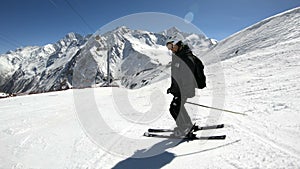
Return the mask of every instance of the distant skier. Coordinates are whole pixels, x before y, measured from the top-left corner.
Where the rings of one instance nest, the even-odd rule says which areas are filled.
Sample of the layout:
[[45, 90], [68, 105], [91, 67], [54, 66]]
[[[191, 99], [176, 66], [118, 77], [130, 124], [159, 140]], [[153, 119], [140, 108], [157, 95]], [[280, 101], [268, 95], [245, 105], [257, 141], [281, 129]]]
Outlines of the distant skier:
[[181, 41], [177, 41], [171, 39], [171, 40], [167, 41], [166, 45], [168, 49], [172, 51], [171, 76], [171, 87], [167, 91], [168, 95], [170, 93], [174, 96], [169, 109], [170, 113], [176, 122], [176, 126], [174, 134], [177, 135], [184, 135], [191, 134], [192, 127], [194, 127], [190, 117], [187, 112], [184, 106], [188, 98], [191, 98], [195, 96], [195, 88], [203, 88], [206, 86], [205, 81], [205, 77], [203, 71], [204, 66], [200, 60], [194, 56], [189, 46], [185, 44]]

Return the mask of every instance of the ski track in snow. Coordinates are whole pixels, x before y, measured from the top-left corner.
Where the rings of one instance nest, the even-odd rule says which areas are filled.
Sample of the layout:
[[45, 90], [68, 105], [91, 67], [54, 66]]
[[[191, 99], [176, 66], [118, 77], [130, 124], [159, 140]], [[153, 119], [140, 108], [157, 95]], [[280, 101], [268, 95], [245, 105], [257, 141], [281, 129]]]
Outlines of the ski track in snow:
[[[58, 92], [55, 97], [46, 94], [11, 98], [1, 100], [1, 104], [6, 104], [5, 108], [1, 107], [1, 145], [6, 145], [1, 152], [1, 168], [34, 168], [45, 167], [49, 162], [45, 159], [52, 158], [51, 162], [56, 162], [56, 168], [89, 168], [97, 168], [103, 165], [104, 168], [110, 168], [123, 159], [114, 156], [103, 151], [93, 144], [82, 132], [76, 121], [72, 104], [72, 95], [70, 90], [66, 92]], [[185, 150], [177, 150], [176, 146], [170, 150], [178, 154], [176, 158], [164, 168], [172, 168], [175, 166], [191, 166], [190, 168], [197, 166], [205, 168], [275, 168], [279, 167], [290, 168], [297, 168], [299, 165], [299, 148], [294, 150], [292, 145], [287, 145], [279, 139], [286, 139], [285, 134], [276, 136], [277, 130], [282, 128], [278, 126], [269, 125], [263, 121], [272, 114], [271, 108], [276, 112], [282, 110], [286, 110], [290, 107], [283, 106], [281, 110], [269, 104], [266, 108], [267, 112], [259, 110], [260, 105], [249, 105], [244, 108], [250, 117], [243, 117], [225, 114], [220, 121], [230, 125], [213, 133], [225, 133], [228, 137], [225, 141], [217, 142], [209, 142], [205, 144], [195, 143], [197, 142], [183, 143], [177, 147], [183, 146]], [[256, 101], [262, 101], [259, 96], [256, 99], [257, 92], [248, 93], [249, 89], [243, 90], [231, 91], [232, 96], [236, 97], [241, 94], [249, 93], [236, 104], [236, 100], [230, 97], [226, 106], [228, 109], [233, 108], [239, 109], [239, 106], [245, 105], [248, 96]], [[62, 133], [67, 133], [73, 129], [77, 130], [76, 134], [72, 136], [68, 144], [64, 145], [62, 151], [55, 147], [59, 142], [65, 139]], [[146, 108], [148, 105], [145, 97], [142, 93], [132, 97], [133, 101], [141, 100], [140, 106]], [[171, 117], [166, 114], [161, 117], [166, 119], [167, 124], [155, 124], [158, 126], [163, 126], [168, 127], [174, 125]], [[104, 89], [96, 89], [99, 94], [97, 100], [109, 100], [111, 94], [101, 94]], [[46, 162], [38, 162], [40, 158], [38, 155], [45, 151], [51, 151], [49, 147], [54, 148], [54, 152], [48, 154], [49, 156], [42, 156]], [[60, 123], [65, 123], [72, 129], [64, 128], [59, 133], [56, 129]], [[205, 122], [207, 117], [194, 113], [198, 122]], [[141, 133], [137, 133], [131, 128], [124, 129], [129, 133], [141, 134], [144, 130], [136, 129]], [[54, 156], [63, 151], [61, 158], [67, 161], [60, 160]], [[122, 121], [115, 121], [115, 126], [122, 126]], [[208, 161], [201, 164], [196, 163], [194, 159], [199, 159], [199, 161]], [[187, 109], [197, 111], [193, 106], [187, 106]], [[101, 102], [102, 106], [109, 106], [107, 102]], [[287, 130], [293, 133], [298, 134], [297, 130]], [[202, 145], [197, 147], [198, 151], [192, 146]], [[51, 140], [58, 140], [52, 144]], [[122, 131], [122, 128], [116, 128], [117, 130]], [[169, 107], [165, 107], [165, 112]], [[292, 122], [290, 127], [293, 129]], [[275, 132], [275, 135], [269, 133]]]
[[[5, 109], [1, 109], [1, 145], [6, 145], [5, 149], [0, 152], [7, 157], [1, 156], [3, 168], [42, 168], [51, 162], [57, 163], [53, 165], [56, 168], [111, 168], [124, 159], [110, 154], [93, 144], [83, 132], [75, 117], [75, 109], [72, 102], [72, 90], [62, 92], [56, 92], [55, 97], [48, 94], [35, 95], [4, 99], [0, 101], [0, 103], [6, 105]], [[228, 138], [224, 141], [217, 141], [199, 142], [195, 141], [181, 144], [168, 150], [176, 155], [172, 162], [164, 166], [164, 168], [170, 168], [179, 167], [192, 168], [196, 166], [202, 168], [276, 168], [280, 167], [289, 168], [297, 168], [299, 165], [299, 149], [291, 149], [291, 147], [276, 141], [276, 137], [270, 137], [267, 133], [276, 131], [279, 128], [275, 126], [265, 126], [266, 124], [260, 122], [269, 117], [272, 112], [256, 114], [254, 113], [260, 109], [248, 110], [252, 106], [241, 108], [242, 105], [246, 105], [247, 97], [253, 98], [257, 93], [248, 94], [236, 103], [235, 97], [243, 93], [247, 93], [249, 89], [232, 91], [232, 95], [225, 104], [226, 108], [247, 110], [248, 116], [242, 117], [229, 114], [224, 114], [218, 122], [228, 124], [224, 129], [216, 130], [211, 134], [227, 134]], [[129, 97], [132, 103], [140, 102], [136, 108], [149, 108], [148, 98], [157, 86], [166, 88], [168, 84], [164, 81], [144, 89], [136, 90], [130, 93]], [[109, 88], [100, 89], [95, 89], [97, 103], [101, 110], [109, 110], [115, 107], [108, 101], [117, 96], [111, 94]], [[111, 117], [115, 124], [112, 126], [116, 131], [136, 137], [145, 131], [145, 127], [140, 128], [124, 127], [124, 123], [122, 119]], [[205, 122], [208, 118], [205, 114], [206, 109], [200, 109], [203, 114], [199, 114], [199, 109], [189, 105], [187, 108], [192, 114], [194, 118], [198, 123]], [[161, 121], [154, 122], [153, 126], [162, 126], [169, 127], [173, 125], [173, 121], [167, 113], [161, 116]], [[57, 147], [62, 140], [65, 140], [61, 147], [61, 151]], [[64, 126], [61, 130], [56, 131], [62, 122]], [[208, 89], [200, 95], [207, 96]], [[75, 130], [73, 135], [66, 134], [73, 130]], [[168, 105], [161, 110], [167, 112]], [[38, 162], [41, 159], [48, 159], [48, 161]], [[167, 104], [171, 98], [165, 97]], [[62, 153], [60, 157], [55, 157], [58, 153]], [[42, 154], [46, 151], [46, 155], [38, 156]], [[282, 110], [288, 109], [288, 107], [283, 107]], [[133, 114], [126, 114], [130, 116], [136, 116]], [[234, 77], [235, 75], [231, 73], [229, 75]], [[277, 137], [285, 137], [283, 134]], [[226, 71], [226, 61], [224, 67]], [[55, 150], [50, 151], [50, 147]], [[51, 141], [56, 140], [53, 144]], [[30, 163], [27, 159], [31, 159]], [[102, 113], [109, 113], [109, 111]]]

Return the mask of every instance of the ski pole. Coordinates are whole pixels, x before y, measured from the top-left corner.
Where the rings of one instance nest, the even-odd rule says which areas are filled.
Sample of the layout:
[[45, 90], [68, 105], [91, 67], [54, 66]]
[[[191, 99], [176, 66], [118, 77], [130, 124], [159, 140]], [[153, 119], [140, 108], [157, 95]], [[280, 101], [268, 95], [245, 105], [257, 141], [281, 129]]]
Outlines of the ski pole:
[[185, 102], [193, 105], [195, 105], [207, 108], [218, 110], [231, 113], [235, 114], [246, 115], [248, 114], [233, 111], [222, 109], [208, 106], [195, 103], [189, 102]]

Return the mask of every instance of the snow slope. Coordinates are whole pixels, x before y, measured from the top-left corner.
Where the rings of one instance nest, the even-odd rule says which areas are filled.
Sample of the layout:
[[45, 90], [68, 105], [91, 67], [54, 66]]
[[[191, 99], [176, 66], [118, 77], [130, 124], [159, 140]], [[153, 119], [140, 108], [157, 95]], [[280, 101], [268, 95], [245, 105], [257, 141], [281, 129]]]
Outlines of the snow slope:
[[[208, 87], [198, 92], [195, 98], [189, 99], [190, 102], [196, 102], [210, 106], [215, 97], [224, 97], [224, 109], [245, 112], [247, 116], [236, 115], [223, 112], [213, 111], [188, 104], [185, 105], [194, 122], [204, 125], [211, 123], [225, 123], [226, 127], [222, 129], [197, 133], [201, 135], [208, 135], [227, 134], [226, 140], [212, 141], [201, 141], [179, 142], [175, 140], [146, 138], [141, 135], [150, 127], [172, 128], [175, 124], [168, 112], [168, 105], [172, 97], [164, 93], [171, 83], [169, 78], [164, 79], [164, 74], [157, 75], [161, 80], [138, 89], [130, 90], [123, 88], [102, 88], [80, 89], [1, 99], [0, 104], [0, 168], [57, 168], [194, 168], [300, 168], [300, 104], [299, 72], [300, 68], [300, 45], [299, 26], [294, 26], [300, 24], [300, 7], [267, 19], [235, 34], [222, 42], [202, 58], [205, 62], [208, 81]], [[212, 84], [218, 72], [225, 78], [225, 84], [221, 83], [221, 90], [217, 90]], [[215, 57], [216, 54], [221, 57], [221, 63], [208, 57]], [[108, 141], [99, 146], [99, 138]], [[222, 71], [213, 71], [221, 65]], [[104, 121], [97, 121], [101, 115]], [[100, 112], [99, 116], [94, 116], [96, 112]], [[148, 158], [131, 158], [144, 156]]]

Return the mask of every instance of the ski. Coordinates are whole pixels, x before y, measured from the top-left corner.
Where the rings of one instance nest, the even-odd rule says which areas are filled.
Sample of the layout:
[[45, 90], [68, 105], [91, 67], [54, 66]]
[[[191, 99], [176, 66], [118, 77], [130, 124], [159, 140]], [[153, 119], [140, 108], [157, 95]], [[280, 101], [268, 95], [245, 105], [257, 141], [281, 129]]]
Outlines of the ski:
[[192, 138], [186, 136], [182, 136], [166, 135], [155, 134], [147, 132], [146, 132], [145, 131], [144, 136], [149, 137], [164, 138], [177, 139], [194, 140], [224, 140], [226, 137], [226, 135], [209, 136], [204, 136], [198, 137], [196, 136]]
[[[219, 129], [224, 127], [224, 124], [218, 124], [218, 125], [202, 126], [196, 126], [196, 127], [193, 131], [195, 132], [201, 130], [206, 130], [215, 129]], [[149, 131], [147, 132], [154, 132], [152, 133], [163, 132], [174, 132], [174, 129], [155, 129], [151, 128], [147, 130]]]

